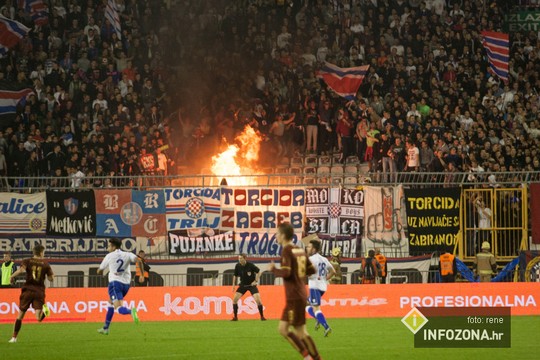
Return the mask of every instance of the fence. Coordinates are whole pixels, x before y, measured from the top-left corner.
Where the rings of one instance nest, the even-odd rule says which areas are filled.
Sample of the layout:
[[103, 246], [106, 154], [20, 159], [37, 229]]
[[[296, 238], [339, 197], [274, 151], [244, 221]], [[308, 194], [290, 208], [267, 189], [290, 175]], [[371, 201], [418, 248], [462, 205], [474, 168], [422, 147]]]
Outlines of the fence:
[[[216, 272], [212, 274], [207, 273], [161, 274], [152, 273], [149, 282], [150, 286], [233, 286], [233, 272]], [[67, 275], [55, 276], [55, 281], [49, 286], [52, 288], [75, 288], [88, 287], [90, 288], [107, 287], [108, 281], [106, 276], [96, 275], [87, 275], [82, 272], [72, 272]], [[386, 279], [386, 284], [408, 284], [431, 283], [440, 283], [441, 279], [438, 270], [421, 271], [414, 269], [391, 270]], [[355, 270], [354, 272], [342, 272], [342, 284], [361, 284], [359, 270]], [[282, 285], [282, 278], [275, 278], [274, 274], [264, 271], [259, 282], [260, 285]], [[510, 282], [520, 280], [525, 282], [524, 275], [525, 269], [511, 272], [504, 280]], [[19, 277], [16, 281], [14, 287], [21, 287], [24, 282], [24, 277]], [[466, 280], [457, 275], [456, 282], [466, 282]], [[137, 286], [135, 277], [133, 276], [132, 286]], [[535, 276], [533, 280], [529, 279], [526, 281], [539, 281]]]
[[353, 187], [371, 184], [384, 185], [425, 186], [449, 187], [453, 186], [476, 187], [516, 187], [533, 182], [540, 182], [540, 172], [507, 172], [503, 173], [477, 172], [430, 172], [368, 173], [356, 167], [354, 171], [349, 172], [346, 166], [328, 167], [328, 172], [321, 172], [307, 173], [303, 171], [292, 174], [294, 167], [277, 168], [272, 170], [281, 172], [263, 174], [218, 176], [205, 174], [199, 175], [186, 175], [164, 176], [147, 175], [143, 176], [95, 176], [87, 178], [53, 177], [3, 177], [0, 182], [0, 191], [13, 191], [29, 193], [43, 191], [48, 189], [55, 190], [101, 188], [129, 189], [145, 190], [149, 188], [176, 187], [218, 187], [224, 185], [237, 186], [325, 186], [334, 185], [348, 187]]

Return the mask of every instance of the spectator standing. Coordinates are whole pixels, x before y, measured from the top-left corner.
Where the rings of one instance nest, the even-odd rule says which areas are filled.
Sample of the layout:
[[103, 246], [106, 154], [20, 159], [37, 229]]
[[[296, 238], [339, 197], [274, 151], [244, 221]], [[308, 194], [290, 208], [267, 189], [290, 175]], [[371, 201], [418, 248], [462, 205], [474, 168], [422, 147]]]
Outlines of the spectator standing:
[[376, 248], [375, 251], [375, 258], [380, 265], [381, 267], [380, 281], [381, 285], [386, 283], [387, 271], [387, 259], [385, 255], [381, 252], [380, 248]]
[[136, 262], [135, 285], [136, 286], [149, 286], [149, 276], [150, 266], [146, 262], [146, 255], [144, 251], [140, 250], [138, 254], [138, 258]]
[[361, 266], [360, 275], [362, 284], [375, 284], [377, 277], [379, 277], [381, 273], [381, 266], [375, 258], [375, 250], [369, 250], [367, 257], [362, 259]]
[[17, 266], [13, 261], [11, 257], [11, 252], [7, 251], [3, 254], [3, 260], [1, 268], [1, 275], [0, 279], [1, 279], [0, 287], [12, 287], [11, 277], [13, 273], [17, 270]]
[[420, 157], [419, 159], [420, 152], [418, 148], [413, 140], [409, 139], [408, 141], [407, 139], [407, 164], [406, 171], [409, 172], [417, 172], [419, 168], [420, 164]]
[[455, 282], [455, 277], [457, 273], [457, 267], [456, 263], [455, 256], [445, 251], [440, 255], [439, 260], [439, 270], [441, 277], [443, 283]]

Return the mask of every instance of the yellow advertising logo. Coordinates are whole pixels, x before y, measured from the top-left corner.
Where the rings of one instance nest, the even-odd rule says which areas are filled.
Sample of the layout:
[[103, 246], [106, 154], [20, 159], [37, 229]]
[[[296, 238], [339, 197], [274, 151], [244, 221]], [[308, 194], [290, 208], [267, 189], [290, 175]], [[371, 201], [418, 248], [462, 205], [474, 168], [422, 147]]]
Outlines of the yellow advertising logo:
[[428, 319], [416, 308], [412, 308], [410, 312], [401, 319], [402, 323], [415, 335], [426, 323], [427, 325]]

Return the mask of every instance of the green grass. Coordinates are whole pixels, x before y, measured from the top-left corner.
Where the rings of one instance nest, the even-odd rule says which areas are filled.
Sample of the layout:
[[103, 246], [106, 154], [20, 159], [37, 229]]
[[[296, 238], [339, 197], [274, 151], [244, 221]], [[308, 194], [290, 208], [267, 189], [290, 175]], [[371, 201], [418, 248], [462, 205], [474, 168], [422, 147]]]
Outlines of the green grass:
[[[288, 343], [277, 334], [277, 320], [263, 322], [252, 320], [240, 320], [239, 322], [219, 321], [183, 322], [142, 322], [138, 325], [131, 323], [113, 323], [109, 336], [100, 335], [95, 331], [103, 324], [91, 323], [23, 323], [17, 344], [8, 344], [12, 331], [12, 324], [0, 324], [0, 359], [34, 360], [85, 359], [116, 359], [120, 360], [139, 359], [239, 359], [302, 359]], [[537, 359], [540, 351], [538, 336], [540, 332], [540, 317], [512, 317], [512, 346], [508, 349], [414, 349], [413, 334], [397, 319], [329, 319], [333, 332], [328, 338], [324, 337], [323, 330], [313, 331], [314, 319], [308, 320], [308, 329], [325, 360], [340, 359], [434, 359], [441, 360], [490, 359]]]

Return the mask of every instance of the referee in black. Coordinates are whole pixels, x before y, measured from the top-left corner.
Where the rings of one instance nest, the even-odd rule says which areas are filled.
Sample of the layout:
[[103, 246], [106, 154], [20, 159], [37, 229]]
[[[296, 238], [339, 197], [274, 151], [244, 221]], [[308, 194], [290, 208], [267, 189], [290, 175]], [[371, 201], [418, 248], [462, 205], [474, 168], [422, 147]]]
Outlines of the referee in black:
[[[263, 307], [257, 286], [261, 275], [260, 269], [254, 264], [246, 260], [247, 255], [244, 253], [238, 256], [238, 263], [236, 264], [233, 279], [233, 290], [235, 293], [233, 300], [233, 306], [234, 316], [231, 321], [238, 321], [238, 300], [248, 291], [250, 292], [257, 303], [261, 321], [265, 321], [266, 319], [263, 314]], [[240, 283], [237, 289], [235, 289], [238, 279], [240, 279]]]

